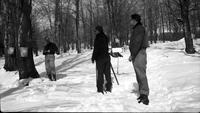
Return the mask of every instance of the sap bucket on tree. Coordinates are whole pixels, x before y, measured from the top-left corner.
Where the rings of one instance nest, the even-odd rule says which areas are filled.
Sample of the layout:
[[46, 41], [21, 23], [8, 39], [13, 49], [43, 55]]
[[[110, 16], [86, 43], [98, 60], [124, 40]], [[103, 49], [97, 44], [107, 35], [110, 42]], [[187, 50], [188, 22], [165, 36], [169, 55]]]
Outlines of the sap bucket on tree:
[[23, 57], [28, 57], [28, 47], [20, 47], [20, 56]]
[[8, 52], [7, 50], [8, 54], [9, 55], [13, 55], [15, 50], [15, 48], [13, 47], [8, 47]]

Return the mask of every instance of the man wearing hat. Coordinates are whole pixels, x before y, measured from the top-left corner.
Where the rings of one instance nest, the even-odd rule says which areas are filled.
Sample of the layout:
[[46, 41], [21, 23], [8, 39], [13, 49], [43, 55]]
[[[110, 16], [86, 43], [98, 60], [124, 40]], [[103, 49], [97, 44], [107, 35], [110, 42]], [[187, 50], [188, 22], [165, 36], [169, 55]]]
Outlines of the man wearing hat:
[[145, 29], [142, 24], [140, 15], [136, 14], [132, 14], [134, 15], [131, 15], [131, 25], [132, 29], [131, 34], [129, 47], [131, 55], [130, 55], [129, 59], [133, 64], [136, 75], [136, 79], [138, 83], [139, 89], [139, 93], [140, 95], [138, 99], [137, 99], [140, 104], [141, 102], [146, 105], [150, 104], [149, 103], [148, 94], [149, 96], [149, 89], [148, 82], [146, 74], [146, 70], [147, 58], [146, 48], [149, 47], [148, 40], [146, 36], [145, 35]]
[[55, 54], [59, 54], [59, 51], [56, 45], [57, 44], [53, 44], [55, 43], [51, 42], [49, 38], [45, 38], [47, 44], [46, 45], [44, 48], [43, 53], [45, 56], [45, 64], [46, 70], [48, 77], [51, 81], [56, 81], [56, 77], [55, 62], [55, 58], [54, 54], [57, 53]]
[[[111, 68], [110, 57], [108, 51], [109, 50], [108, 48], [109, 40], [107, 36], [104, 33], [102, 26], [98, 26], [95, 28], [96, 36], [94, 43], [94, 48], [92, 56], [92, 62], [93, 64], [95, 60], [96, 61], [97, 79], [97, 92], [105, 94], [104, 93], [104, 91], [109, 92], [111, 92], [112, 86], [111, 75], [110, 66]], [[105, 76], [106, 81], [105, 90], [104, 88], [104, 74]]]

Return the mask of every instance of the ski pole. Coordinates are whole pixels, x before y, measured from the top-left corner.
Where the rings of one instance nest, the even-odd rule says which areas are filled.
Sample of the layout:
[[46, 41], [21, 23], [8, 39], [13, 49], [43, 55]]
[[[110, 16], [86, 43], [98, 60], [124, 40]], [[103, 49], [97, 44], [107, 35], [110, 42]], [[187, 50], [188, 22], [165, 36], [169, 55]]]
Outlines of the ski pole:
[[113, 68], [112, 64], [110, 63], [112, 71], [113, 71], [113, 73], [118, 85], [119, 85], [119, 83], [116, 75]]

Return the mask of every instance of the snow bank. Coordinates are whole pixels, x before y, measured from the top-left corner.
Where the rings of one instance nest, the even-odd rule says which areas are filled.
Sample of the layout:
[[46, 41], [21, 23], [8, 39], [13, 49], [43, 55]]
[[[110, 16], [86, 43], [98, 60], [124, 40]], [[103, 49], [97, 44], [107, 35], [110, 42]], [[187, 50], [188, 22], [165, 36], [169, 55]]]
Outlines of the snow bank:
[[[95, 64], [91, 64], [91, 56], [92, 51], [87, 51], [81, 54], [65, 54], [56, 56], [56, 67], [58, 80], [54, 82], [49, 81], [45, 74], [44, 60], [44, 56], [34, 57], [37, 70], [41, 74], [41, 78], [31, 80], [30, 84], [26, 88], [15, 84], [18, 78], [18, 72], [5, 72], [1, 67], [0, 72], [0, 84], [1, 106], [1, 110], [5, 112], [14, 112], [18, 111], [29, 112], [99, 112], [150, 112], [199, 112], [200, 110], [200, 54], [190, 55], [186, 55], [183, 50], [184, 48], [184, 40], [179, 40], [181, 41], [154, 44], [149, 48], [147, 50], [148, 57], [147, 74], [150, 90], [150, 96], [149, 94], [150, 104], [147, 106], [142, 104], [138, 104], [137, 100], [138, 92], [138, 88], [133, 67], [131, 63], [127, 60], [130, 54], [129, 51], [122, 53], [124, 57], [119, 59], [119, 74], [117, 75], [120, 85], [117, 85], [112, 73], [113, 83], [113, 91], [104, 95], [96, 92], [96, 79]], [[197, 51], [200, 51], [200, 40], [194, 40], [194, 44]], [[111, 62], [115, 70], [117, 70], [117, 58], [112, 58]]]

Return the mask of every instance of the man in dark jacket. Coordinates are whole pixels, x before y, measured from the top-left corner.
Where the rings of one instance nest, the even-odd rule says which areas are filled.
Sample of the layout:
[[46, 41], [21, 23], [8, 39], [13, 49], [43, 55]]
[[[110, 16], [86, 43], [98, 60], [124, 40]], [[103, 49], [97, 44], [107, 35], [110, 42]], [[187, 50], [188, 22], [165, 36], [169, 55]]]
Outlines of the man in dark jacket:
[[44, 48], [43, 53], [45, 56], [45, 64], [46, 70], [48, 77], [51, 81], [56, 81], [56, 77], [55, 62], [55, 58], [54, 54], [57, 53], [55, 54], [59, 54], [59, 51], [56, 45], [57, 44], [55, 44], [50, 41], [51, 40], [46, 38], [46, 42], [47, 42], [46, 46]]
[[145, 35], [145, 29], [142, 24], [140, 15], [136, 14], [132, 14], [134, 15], [131, 15], [131, 19], [132, 31], [131, 35], [129, 48], [130, 50], [131, 56], [129, 57], [129, 61], [132, 61], [136, 75], [137, 83], [138, 81], [139, 91], [140, 95], [138, 99], [139, 103], [141, 102], [146, 105], [150, 104], [149, 103], [148, 94], [149, 96], [149, 89], [148, 82], [146, 74], [147, 55], [146, 50], [146, 49], [149, 45], [148, 44], [148, 40], [146, 36]]
[[108, 51], [109, 50], [108, 47], [109, 40], [107, 36], [104, 34], [103, 29], [101, 26], [98, 26], [95, 28], [96, 32], [96, 37], [94, 43], [94, 48], [92, 58], [92, 62], [93, 64], [95, 60], [96, 62], [97, 78], [97, 92], [103, 93], [104, 95], [104, 74], [106, 79], [105, 91], [107, 91], [111, 92], [112, 86], [111, 78], [111, 74], [110, 67], [111, 67], [110, 58]]

